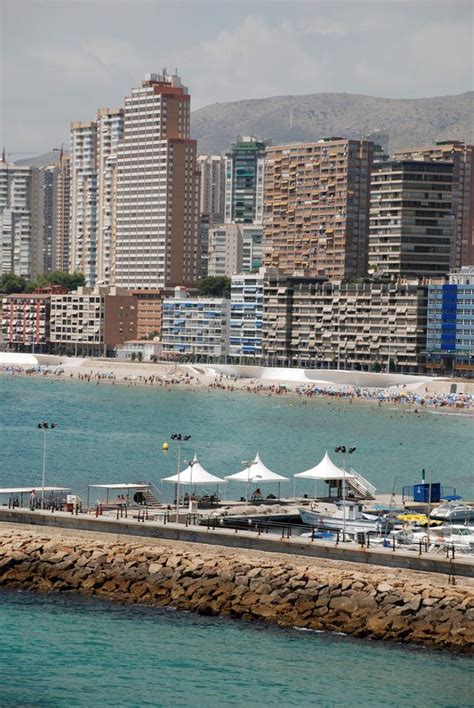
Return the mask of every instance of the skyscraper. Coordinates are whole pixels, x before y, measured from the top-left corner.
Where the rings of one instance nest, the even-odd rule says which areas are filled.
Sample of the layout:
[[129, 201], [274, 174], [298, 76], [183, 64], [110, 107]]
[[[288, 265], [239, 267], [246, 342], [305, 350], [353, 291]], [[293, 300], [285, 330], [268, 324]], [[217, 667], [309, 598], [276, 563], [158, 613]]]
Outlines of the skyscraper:
[[209, 218], [209, 224], [211, 225], [223, 223], [224, 218], [225, 200], [225, 157], [220, 155], [200, 155], [197, 159], [197, 163], [200, 174], [200, 192], [199, 207], [200, 215], [207, 215]]
[[31, 277], [33, 268], [32, 251], [31, 208], [31, 168], [27, 166], [20, 166], [7, 162], [4, 154], [0, 166], [0, 273], [14, 272], [17, 276]]
[[70, 260], [71, 200], [71, 156], [65, 153], [61, 150], [58, 166], [56, 197], [56, 219], [53, 270], [68, 271]]
[[325, 276], [332, 279], [340, 279], [363, 276], [366, 270], [370, 179], [373, 156], [373, 142], [337, 138], [328, 138], [317, 142], [270, 147], [266, 149], [264, 191], [264, 263], [288, 274], [298, 272], [310, 276]]
[[430, 277], [442, 276], [448, 273], [450, 266], [454, 223], [453, 204], [453, 162], [403, 161], [391, 161], [374, 165], [372, 176], [370, 211], [369, 268], [371, 272], [384, 272], [395, 276]]
[[75, 122], [71, 124], [71, 221], [69, 270], [83, 272], [88, 286], [95, 285], [97, 274], [97, 223], [98, 219], [97, 210], [98, 203], [97, 184], [97, 122]]
[[263, 190], [265, 143], [252, 136], [239, 138], [231, 147], [226, 156], [225, 194], [225, 223], [262, 223], [263, 211]]
[[474, 146], [458, 141], [441, 141], [431, 146], [425, 147], [404, 149], [397, 152], [394, 157], [398, 160], [448, 161], [453, 163], [453, 202], [454, 228], [451, 253], [451, 268], [457, 268], [467, 265], [474, 265]]
[[31, 167], [30, 197], [32, 240], [32, 258], [31, 277], [36, 278], [42, 274], [53, 270], [56, 234], [56, 216], [58, 169], [57, 164], [50, 164], [43, 167]]
[[116, 205], [115, 260], [115, 285], [133, 288], [160, 288], [193, 281], [196, 275], [196, 255], [198, 228], [199, 180], [196, 165], [196, 141], [190, 139], [190, 95], [177, 74], [169, 76], [164, 69], [161, 75], [148, 74], [139, 87], [132, 89], [132, 95], [126, 98], [123, 115], [124, 125], [123, 138], [118, 146], [117, 154], [115, 200]]

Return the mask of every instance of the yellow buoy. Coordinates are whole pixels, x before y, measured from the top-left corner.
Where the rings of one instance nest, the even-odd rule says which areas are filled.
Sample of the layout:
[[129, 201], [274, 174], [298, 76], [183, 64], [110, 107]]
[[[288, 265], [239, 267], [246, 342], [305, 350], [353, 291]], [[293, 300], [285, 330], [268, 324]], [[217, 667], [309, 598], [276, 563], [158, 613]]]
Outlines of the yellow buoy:
[[167, 451], [169, 448], [169, 444], [166, 442], [165, 441], [162, 445], [162, 447], [163, 451]]

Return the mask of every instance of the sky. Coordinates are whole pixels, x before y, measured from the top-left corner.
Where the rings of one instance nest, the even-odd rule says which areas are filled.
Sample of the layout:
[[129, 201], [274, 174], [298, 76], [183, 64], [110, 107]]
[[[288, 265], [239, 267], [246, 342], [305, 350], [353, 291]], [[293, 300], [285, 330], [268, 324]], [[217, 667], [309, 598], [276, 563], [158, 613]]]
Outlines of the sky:
[[146, 73], [177, 69], [191, 93], [193, 110], [212, 103], [279, 95], [342, 92], [397, 98], [413, 98], [462, 93], [473, 88], [473, 1], [465, 0], [236, 0], [0, 0], [1, 114], [1, 144], [19, 160], [21, 153], [37, 154], [68, 143], [69, 122], [92, 120], [98, 107], [118, 107]]

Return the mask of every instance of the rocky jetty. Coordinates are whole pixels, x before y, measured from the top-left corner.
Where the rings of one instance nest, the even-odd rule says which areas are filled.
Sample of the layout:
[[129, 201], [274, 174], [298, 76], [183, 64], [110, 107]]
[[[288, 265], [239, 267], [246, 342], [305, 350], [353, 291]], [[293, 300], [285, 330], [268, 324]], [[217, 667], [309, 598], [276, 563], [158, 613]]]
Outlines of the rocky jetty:
[[203, 614], [270, 622], [280, 626], [342, 632], [353, 636], [413, 643], [465, 653], [474, 652], [474, 584], [465, 578], [454, 586], [442, 576], [318, 559], [294, 558], [277, 554], [247, 552], [192, 544], [120, 538], [109, 536], [96, 540], [90, 535], [67, 532], [56, 533], [46, 530], [22, 530], [6, 527], [0, 530], [0, 586], [45, 592], [58, 591], [77, 591], [124, 602], [174, 607]]

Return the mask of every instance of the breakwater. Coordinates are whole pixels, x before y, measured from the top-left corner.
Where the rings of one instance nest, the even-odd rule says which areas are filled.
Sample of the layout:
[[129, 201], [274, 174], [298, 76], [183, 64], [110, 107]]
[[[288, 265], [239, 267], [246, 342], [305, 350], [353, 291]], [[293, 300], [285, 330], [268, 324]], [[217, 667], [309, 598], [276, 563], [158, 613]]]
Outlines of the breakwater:
[[76, 591], [125, 602], [174, 607], [203, 614], [269, 622], [284, 627], [294, 626], [308, 629], [341, 632], [358, 637], [393, 640], [468, 653], [474, 651], [474, 587], [468, 580], [452, 587], [446, 579], [428, 574], [361, 566], [339, 562], [257, 553], [181, 543], [140, 541], [108, 536], [97, 540], [88, 535], [40, 530], [23, 530], [7, 527], [0, 530], [0, 586], [45, 592], [58, 591]]

